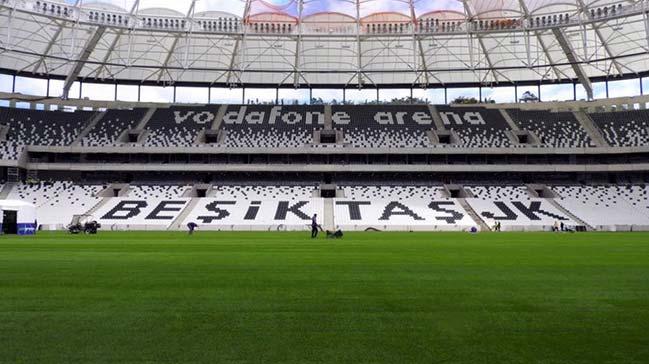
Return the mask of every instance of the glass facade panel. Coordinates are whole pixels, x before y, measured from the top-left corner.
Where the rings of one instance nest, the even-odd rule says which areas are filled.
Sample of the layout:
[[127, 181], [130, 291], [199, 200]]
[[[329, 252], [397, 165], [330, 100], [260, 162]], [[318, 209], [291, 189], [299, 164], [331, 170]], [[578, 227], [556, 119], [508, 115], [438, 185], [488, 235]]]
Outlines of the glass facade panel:
[[635, 96], [640, 95], [640, 84], [638, 79], [628, 79], [630, 80], [609, 81], [609, 97], [622, 97]]
[[353, 89], [346, 89], [345, 92], [345, 99], [346, 103], [359, 104], [359, 105], [373, 103], [373, 104], [377, 103], [377, 91], [374, 89], [365, 89], [361, 90]]
[[241, 104], [243, 96], [243, 89], [237, 88], [229, 89], [231, 88], [212, 88], [210, 94], [210, 104]]
[[309, 97], [309, 89], [279, 89], [279, 104], [287, 105], [300, 104], [307, 104], [310, 102]]
[[10, 93], [12, 92], [13, 84], [13, 76], [10, 75], [0, 74], [0, 92], [5, 92]]
[[42, 96], [47, 96], [47, 79], [40, 79], [21, 77], [16, 77], [15, 92], [20, 93], [25, 95]]
[[448, 96], [448, 100], [447, 101], [449, 104], [459, 100], [461, 98], [479, 100], [479, 88], [448, 88], [447, 92]]
[[262, 88], [258, 89], [252, 88], [245, 88], [245, 104], [256, 104], [271, 103], [275, 103], [277, 94], [276, 93], [276, 89], [272, 88]]
[[567, 101], [574, 100], [574, 95], [573, 84], [567, 83], [568, 84], [541, 85], [541, 94], [539, 98], [544, 102], [559, 101]]
[[484, 88], [481, 89], [482, 99], [483, 102], [489, 102], [494, 101], [497, 103], [514, 103], [516, 100], [516, 92], [514, 87], [506, 87]]
[[138, 86], [134, 85], [117, 85], [117, 98], [119, 101], [138, 102]]
[[391, 101], [400, 102], [409, 101], [411, 94], [411, 89], [379, 89], [379, 100], [382, 102], [393, 102]]
[[82, 87], [82, 98], [87, 98], [92, 100], [109, 101], [114, 101], [115, 97], [115, 84], [102, 84], [88, 83], [84, 83]]
[[173, 102], [173, 87], [167, 87], [145, 86], [141, 86], [141, 90], [140, 99], [143, 102], [156, 102], [169, 103]]
[[202, 87], [176, 87], [176, 103], [196, 103], [203, 104], [209, 102], [208, 95], [208, 88]]
[[312, 103], [318, 103], [322, 102], [329, 103], [341, 103], [343, 100], [343, 89], [313, 89], [312, 94], [314, 99]]

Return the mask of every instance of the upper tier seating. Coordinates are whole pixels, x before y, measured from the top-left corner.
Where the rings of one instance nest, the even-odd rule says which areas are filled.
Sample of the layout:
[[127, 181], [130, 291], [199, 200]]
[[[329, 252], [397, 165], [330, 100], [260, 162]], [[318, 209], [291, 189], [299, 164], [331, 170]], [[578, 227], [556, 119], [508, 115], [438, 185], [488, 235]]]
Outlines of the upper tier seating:
[[[482, 148], [500, 148], [518, 146], [508, 132], [510, 127], [498, 110], [478, 107], [464, 107], [438, 106], [440, 117], [447, 130], [454, 130], [459, 140], [451, 139], [452, 144], [431, 144], [428, 133], [436, 128], [427, 106], [415, 105], [338, 106], [332, 105], [332, 128], [343, 131], [344, 141], [338, 147], [391, 149], [445, 147]], [[220, 125], [219, 142], [210, 144], [219, 147], [244, 148], [294, 148], [314, 146], [314, 131], [325, 129], [324, 106], [306, 106], [238, 105], [228, 107]], [[85, 111], [69, 112], [0, 108], [0, 130], [7, 130], [6, 140], [0, 142], [0, 159], [17, 160], [25, 146], [70, 146], [78, 137], [80, 133], [97, 114]], [[184, 148], [196, 146], [202, 130], [213, 126], [219, 111], [219, 105], [176, 107], [157, 110], [145, 126], [143, 146], [165, 148], [173, 147]], [[543, 141], [539, 148], [581, 148], [594, 146], [592, 140], [571, 113], [554, 113], [547, 111], [521, 111], [517, 109], [508, 111], [521, 129], [533, 131]], [[591, 114], [595, 123], [602, 131], [608, 143], [615, 147], [649, 146], [649, 110], [634, 110], [629, 111]], [[129, 110], [109, 110], [80, 142], [82, 147], [100, 147], [121, 146], [120, 136], [128, 129], [136, 129], [147, 109]], [[335, 144], [317, 144], [325, 149]]]
[[506, 133], [511, 128], [498, 110], [475, 107], [461, 107], [439, 106], [438, 110], [446, 129], [455, 131], [460, 139], [456, 147], [475, 148], [494, 148], [511, 147], [512, 143]]
[[649, 146], [649, 110], [630, 110], [626, 111], [603, 113], [594, 113], [590, 115], [594, 122], [602, 131], [606, 140], [610, 145], [620, 147], [626, 147]]
[[561, 197], [556, 201], [566, 209], [590, 225], [596, 228], [611, 226], [628, 226], [635, 225], [649, 227], [649, 188], [644, 185], [622, 186], [617, 185], [613, 186], [601, 185], [599, 186], [556, 186], [552, 188]]
[[136, 109], [132, 110], [109, 110], [106, 113], [82, 140], [80, 145], [87, 147], [106, 147], [119, 145], [118, 139], [124, 131], [136, 127], [138, 123], [146, 113], [146, 109]]
[[313, 130], [324, 129], [324, 106], [281, 106], [259, 105], [246, 105], [240, 106], [232, 105], [229, 106], [221, 124], [220, 129], [225, 132], [225, 138], [222, 144], [227, 147], [238, 148], [290, 148], [303, 147], [313, 143]]
[[333, 128], [344, 131], [344, 143], [355, 148], [424, 148], [432, 146], [426, 132], [434, 128], [431, 115], [427, 106], [400, 105], [390, 106], [383, 105], [377, 106], [359, 106], [341, 105], [332, 107]]
[[88, 122], [95, 114], [91, 112], [80, 111], [72, 112], [31, 110], [11, 108], [0, 108], [0, 125], [7, 125], [9, 128], [6, 142], [0, 142], [0, 151], [2, 159], [17, 159], [22, 146], [68, 146], [72, 144]]
[[218, 113], [219, 105], [211, 105], [203, 107], [175, 107], [168, 109], [158, 109], [147, 123], [146, 127], [148, 134], [145, 142], [145, 146], [150, 147], [188, 147], [195, 146], [197, 137], [200, 131], [204, 129], [210, 129]]
[[575, 148], [594, 147], [594, 144], [586, 131], [575, 118], [573, 113], [567, 112], [529, 111], [524, 111], [517, 109], [508, 110], [510, 115], [514, 120], [521, 130], [527, 130], [535, 133], [540, 139], [541, 143], [541, 147], [564, 148]]
[[104, 189], [104, 186], [96, 185], [79, 185], [72, 182], [64, 181], [65, 182], [58, 181], [54, 182], [43, 182], [31, 184], [19, 184], [12, 189], [7, 198], [10, 200], [19, 200], [34, 204], [37, 208], [37, 220], [40, 225], [55, 225], [59, 227], [63, 227], [71, 222], [74, 215], [79, 215], [84, 214], [96, 205], [101, 199], [96, 195]]

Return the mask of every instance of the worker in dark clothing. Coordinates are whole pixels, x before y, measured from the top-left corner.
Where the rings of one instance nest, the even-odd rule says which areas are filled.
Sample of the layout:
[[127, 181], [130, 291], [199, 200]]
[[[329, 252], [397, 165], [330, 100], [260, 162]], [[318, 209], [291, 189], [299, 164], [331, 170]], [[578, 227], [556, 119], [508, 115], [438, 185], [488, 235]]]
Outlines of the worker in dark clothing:
[[189, 235], [192, 235], [194, 231], [198, 226], [197, 224], [193, 222], [189, 222], [187, 225], [187, 226], [189, 230]]
[[317, 238], [319, 226], [317, 222], [317, 214], [314, 214], [312, 218], [311, 229], [312, 227], [311, 234], [311, 238]]

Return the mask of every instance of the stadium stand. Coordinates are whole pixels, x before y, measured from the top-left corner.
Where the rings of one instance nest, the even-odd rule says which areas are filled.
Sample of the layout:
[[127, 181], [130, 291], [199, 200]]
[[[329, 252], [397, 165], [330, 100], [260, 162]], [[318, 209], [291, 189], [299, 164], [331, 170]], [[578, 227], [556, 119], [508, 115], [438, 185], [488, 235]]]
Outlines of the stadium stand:
[[227, 185], [222, 185], [215, 187], [210, 197], [220, 198], [239, 199], [243, 200], [250, 199], [273, 199], [279, 196], [283, 196], [283, 198], [292, 200], [309, 199], [313, 197], [316, 186], [283, 186], [241, 185], [237, 186]]
[[588, 134], [570, 112], [554, 112], [531, 110], [509, 109], [508, 113], [514, 120], [521, 130], [527, 130], [535, 133], [540, 139], [540, 146], [554, 148], [576, 148], [593, 147], [594, 145]]
[[342, 187], [345, 198], [353, 200], [381, 200], [392, 199], [396, 200], [407, 199], [420, 199], [425, 200], [445, 198], [441, 187], [435, 186], [408, 186], [406, 185], [390, 186], [352, 185]]
[[227, 147], [236, 148], [294, 148], [307, 146], [313, 143], [313, 132], [324, 128], [324, 106], [283, 106], [261, 105], [229, 105], [220, 127], [221, 131], [226, 133], [222, 144]]
[[68, 181], [16, 184], [5, 198], [33, 203], [38, 208], [38, 222], [44, 229], [63, 228], [71, 222], [73, 217], [91, 212], [93, 217], [110, 229], [163, 230], [170, 228], [174, 222], [181, 228], [191, 221], [208, 230], [305, 230], [312, 215], [317, 212], [321, 225], [327, 218], [337, 228], [345, 230], [364, 230], [370, 228], [382, 230], [422, 230], [433, 231], [466, 230], [484, 223], [491, 228], [499, 221], [504, 231], [522, 231], [551, 230], [558, 222], [572, 228], [583, 223], [597, 230], [649, 230], [649, 186], [643, 184], [621, 185], [555, 185], [551, 190], [557, 194], [557, 199], [532, 197], [526, 185], [472, 185], [465, 187], [468, 198], [448, 198], [446, 189], [440, 186], [399, 184], [393, 181], [380, 184], [342, 184], [338, 197], [329, 199], [317, 197], [315, 185], [275, 185], [254, 183], [230, 185], [215, 185], [210, 194], [203, 198], [182, 197], [192, 188], [184, 184], [132, 184], [122, 197], [101, 198], [99, 194], [107, 188], [105, 184], [81, 184]]
[[172, 185], [130, 185], [126, 197], [140, 199], [169, 199], [180, 198], [189, 187], [188, 186]]
[[314, 197], [315, 186], [251, 185], [220, 185], [215, 187], [209, 198], [201, 199], [199, 204], [188, 215], [183, 224], [196, 221], [202, 228], [210, 230], [305, 230], [310, 224], [311, 215], [318, 214], [321, 218], [324, 214], [324, 204], [323, 199]]
[[195, 146], [199, 132], [203, 129], [210, 129], [217, 115], [219, 106], [212, 106], [210, 107], [175, 107], [168, 109], [158, 109], [153, 115], [146, 125], [146, 129], [148, 132], [145, 143], [145, 147], [188, 147]]
[[343, 131], [345, 145], [356, 148], [429, 148], [431, 144], [426, 132], [433, 129], [433, 122], [429, 110], [426, 106], [414, 106], [404, 105], [390, 106], [386, 105], [374, 106], [363, 106], [341, 105], [332, 107], [333, 123], [334, 129]]
[[477, 224], [464, 209], [457, 200], [444, 197], [442, 187], [428, 186], [367, 186], [357, 185], [343, 187], [344, 197], [335, 199], [334, 204], [335, 225], [344, 230], [363, 230], [369, 228], [384, 230], [405, 230], [409, 231], [420, 230], [445, 231], [456, 230], [465, 230]]
[[12, 108], [0, 108], [0, 125], [6, 125], [8, 129], [6, 141], [1, 144], [2, 159], [17, 159], [20, 151], [23, 146], [33, 145], [38, 146], [69, 146], [77, 137], [86, 124], [95, 114], [91, 112], [81, 111], [72, 112], [31, 110]]
[[24, 148], [24, 145], [19, 144], [14, 142], [2, 141], [4, 142], [0, 142], [0, 159], [5, 160], [16, 160]]
[[527, 200], [530, 196], [527, 188], [522, 186], [510, 186], [502, 185], [500, 186], [473, 186], [467, 187], [467, 190], [471, 192], [474, 198], [485, 200], [500, 200], [504, 199], [523, 200]]
[[452, 146], [471, 148], [495, 148], [512, 147], [512, 142], [505, 132], [511, 129], [498, 110], [475, 107], [461, 107], [439, 106], [437, 108], [446, 129], [452, 130], [456, 132], [459, 138], [458, 143]]
[[610, 145], [618, 147], [626, 147], [649, 146], [649, 111], [645, 110], [629, 110], [627, 111], [596, 113], [590, 114], [591, 118], [602, 131], [606, 140]]
[[93, 215], [97, 220], [101, 224], [106, 228], [112, 230], [166, 230], [188, 205], [191, 199], [187, 198], [152, 198], [118, 197], [116, 198], [111, 198], [109, 202], [103, 205], [95, 211]]
[[[106, 185], [97, 183], [47, 182], [17, 185], [6, 197], [34, 203], [39, 210], [39, 223], [47, 228], [66, 226], [74, 216], [90, 212], [110, 229], [171, 229], [196, 219], [208, 229], [235, 230], [304, 230], [314, 212], [327, 216], [328, 225], [354, 230], [373, 228], [381, 230], [466, 230], [474, 226], [492, 226], [499, 221], [505, 230], [549, 230], [558, 221], [570, 226], [584, 224], [599, 230], [649, 229], [648, 189], [645, 185], [588, 185], [558, 184], [554, 190], [561, 198], [534, 198], [520, 178], [475, 183], [470, 176], [463, 180], [467, 196], [451, 198], [441, 181], [404, 182], [390, 177], [377, 181], [360, 176], [358, 180], [342, 178], [334, 198], [320, 198], [317, 192], [321, 181], [320, 177], [278, 181], [271, 178], [265, 182], [241, 177], [238, 182], [218, 181], [205, 191], [206, 197], [195, 197], [191, 176], [183, 180], [167, 175], [152, 179], [141, 173], [134, 181], [117, 197], [99, 198]], [[72, 146], [83, 130], [88, 132], [80, 141], [81, 147], [119, 147], [125, 131], [144, 124], [143, 154], [150, 147], [171, 147], [186, 148], [198, 145], [201, 131], [218, 127], [216, 146], [261, 149], [260, 155], [240, 156], [219, 151], [206, 158], [200, 155], [187, 161], [207, 162], [227, 158], [229, 163], [286, 163], [283, 156], [264, 155], [264, 149], [312, 147], [317, 131], [335, 129], [344, 136], [344, 146], [352, 149], [385, 150], [384, 155], [359, 154], [339, 158], [347, 167], [357, 164], [426, 164], [483, 163], [481, 153], [476, 158], [460, 156], [431, 154], [429, 163], [415, 154], [404, 157], [389, 152], [401, 149], [430, 147], [429, 134], [452, 130], [458, 138], [451, 146], [480, 149], [514, 147], [511, 128], [531, 131], [543, 141], [534, 148], [585, 148], [593, 145], [589, 135], [571, 113], [509, 109], [509, 122], [497, 108], [439, 106], [437, 116], [425, 105], [356, 106], [332, 105], [329, 126], [324, 106], [211, 105], [160, 107], [156, 109], [108, 110], [102, 114], [94, 112], [59, 112], [0, 108], [0, 149], [4, 161], [16, 160], [25, 146]], [[647, 111], [593, 113], [591, 117], [613, 147], [649, 145]], [[506, 156], [516, 163], [546, 163], [547, 155], [527, 156]], [[338, 157], [333, 154], [329, 156], [292, 156], [301, 163], [318, 163], [330, 158], [334, 166]], [[47, 160], [48, 154], [40, 149], [27, 155], [36, 163]], [[634, 163], [642, 157], [624, 155], [610, 159], [617, 163]], [[137, 152], [130, 157], [138, 162], [165, 160], [154, 155], [139, 157]], [[75, 158], [55, 150], [65, 163], [75, 163]], [[110, 173], [99, 180], [111, 181]], [[555, 159], [561, 164], [568, 157]]]
[[[342, 131], [344, 145], [354, 148], [377, 149], [427, 148], [431, 147], [500, 148], [519, 146], [512, 142], [509, 126], [498, 110], [475, 107], [457, 107], [439, 106], [438, 110], [445, 128], [456, 132], [457, 142], [448, 144], [431, 144], [428, 132], [437, 130], [427, 106], [402, 105], [356, 106], [332, 106], [332, 128]], [[220, 122], [221, 140], [213, 145], [236, 148], [293, 148], [314, 145], [314, 131], [324, 130], [324, 108], [319, 106], [230, 105]], [[0, 156], [5, 160], [15, 160], [24, 146], [70, 146], [96, 113], [84, 111], [71, 112], [30, 110], [10, 108], [0, 108], [0, 126], [5, 125], [8, 129], [5, 140], [0, 141]], [[204, 107], [177, 107], [158, 109], [146, 124], [144, 147], [190, 147], [200, 144], [197, 138], [202, 130], [211, 128], [218, 114], [218, 105]], [[541, 143], [533, 146], [540, 148], [579, 148], [594, 147], [593, 142], [572, 113], [531, 110], [508, 109], [508, 113], [521, 130], [529, 130], [539, 137]], [[649, 145], [649, 113], [642, 110], [590, 114], [596, 125], [601, 129], [607, 142], [616, 147], [636, 147]], [[79, 142], [82, 147], [112, 147], [121, 145], [120, 137], [127, 130], [135, 128], [146, 112], [146, 108], [129, 110], [108, 110]]]
[[135, 127], [142, 118], [146, 112], [146, 109], [135, 109], [133, 110], [108, 110], [105, 114], [81, 141], [81, 145], [85, 147], [107, 147], [119, 145], [118, 139], [124, 131]]
[[74, 215], [81, 215], [86, 213], [100, 201], [98, 195], [105, 187], [101, 185], [90, 185], [78, 184], [68, 181], [53, 181], [55, 182], [24, 183], [16, 185], [9, 194], [7, 199], [12, 200], [21, 200], [36, 205], [37, 209], [38, 224], [48, 226], [48, 228], [62, 228], [71, 222]]
[[647, 200], [649, 193], [646, 185], [633, 185], [629, 186], [623, 185], [601, 185], [579, 186], [556, 185], [552, 188], [561, 197], [556, 200], [560, 205], [592, 226], [599, 230], [636, 230], [649, 228], [649, 211]]
[[466, 201], [486, 224], [491, 227], [500, 221], [503, 231], [538, 230], [550, 231], [556, 223], [563, 223], [569, 226], [575, 226], [579, 223], [571, 219], [569, 215], [558, 209], [545, 199], [530, 197], [526, 187], [520, 186], [473, 186], [468, 189], [474, 194], [474, 198], [470, 198]]

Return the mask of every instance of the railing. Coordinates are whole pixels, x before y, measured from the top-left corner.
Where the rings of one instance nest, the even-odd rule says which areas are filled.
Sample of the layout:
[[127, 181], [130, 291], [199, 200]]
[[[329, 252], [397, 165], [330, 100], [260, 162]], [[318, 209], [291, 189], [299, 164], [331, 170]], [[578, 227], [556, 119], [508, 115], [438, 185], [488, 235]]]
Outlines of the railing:
[[420, 18], [413, 22], [382, 22], [335, 24], [271, 22], [252, 22], [244, 24], [243, 20], [237, 17], [195, 18], [133, 14], [104, 10], [81, 8], [57, 1], [11, 0], [0, 0], [0, 5], [11, 8], [81, 23], [106, 25], [131, 29], [156, 30], [175, 32], [195, 32], [233, 34], [243, 34], [310, 35], [395, 35], [410, 36], [414, 35], [459, 34], [470, 32], [516, 31], [533, 30], [580, 25], [636, 15], [649, 11], [648, 1], [643, 1], [630, 5], [617, 4], [586, 9], [580, 14], [560, 13], [518, 18], [467, 19], [441, 19], [433, 17]]

